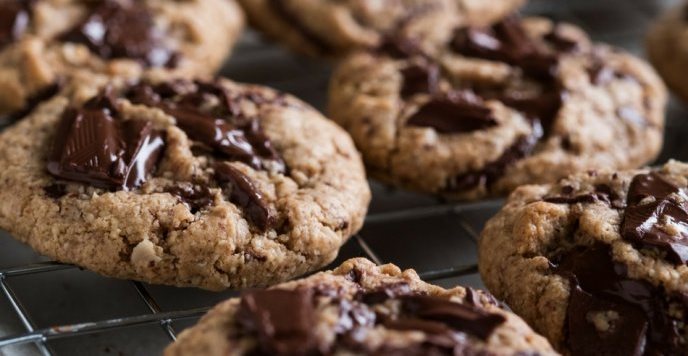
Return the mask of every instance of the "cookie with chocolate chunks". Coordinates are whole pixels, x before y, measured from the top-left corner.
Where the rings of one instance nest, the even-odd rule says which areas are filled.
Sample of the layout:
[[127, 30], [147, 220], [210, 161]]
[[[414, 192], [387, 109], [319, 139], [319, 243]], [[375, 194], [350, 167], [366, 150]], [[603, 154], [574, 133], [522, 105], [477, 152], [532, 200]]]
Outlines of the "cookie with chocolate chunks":
[[650, 61], [654, 66], [670, 89], [683, 101], [688, 101], [688, 80], [685, 79], [687, 71], [686, 66], [688, 62], [688, 49], [684, 44], [688, 42], [688, 2], [677, 2], [674, 7], [667, 9], [665, 13], [659, 16], [648, 32], [645, 43], [645, 50]]
[[97, 0], [93, 1], [61, 0], [2, 0], [0, 4], [0, 93], [0, 125], [12, 123], [22, 118], [40, 102], [54, 94], [54, 86], [80, 72], [120, 76], [136, 79], [144, 72], [192, 75], [212, 75], [220, 67], [239, 35], [244, 23], [243, 14], [234, 0], [202, 0], [180, 1]]
[[125, 80], [103, 82], [95, 81], [71, 84], [0, 135], [0, 227], [41, 254], [109, 276], [177, 286], [194, 286], [212, 290], [262, 286], [277, 283], [320, 268], [334, 259], [340, 246], [361, 227], [371, 197], [362, 162], [348, 134], [302, 101], [264, 87], [238, 84], [227, 80], [145, 79], [135, 84]]
[[505, 195], [521, 184], [554, 182], [577, 171], [602, 168], [634, 168], [652, 160], [661, 149], [666, 92], [657, 75], [642, 61], [620, 50], [594, 43], [577, 27], [540, 18], [522, 18], [512, 15], [488, 26], [457, 26], [438, 51], [429, 51], [402, 34], [387, 37], [386, 41], [374, 51], [363, 51], [349, 56], [340, 63], [331, 80], [329, 95], [329, 115], [351, 133], [363, 155], [370, 175], [390, 185], [452, 199], [476, 199]]
[[535, 333], [518, 317], [500, 307], [489, 293], [459, 286], [449, 290], [423, 282], [413, 270], [402, 270], [391, 264], [377, 266], [364, 258], [347, 260], [333, 271], [322, 272], [307, 278], [279, 285], [266, 290], [245, 291], [240, 296], [221, 303], [206, 314], [197, 325], [184, 331], [175, 343], [165, 349], [165, 356], [188, 355], [210, 356], [219, 355], [434, 355], [557, 355], [545, 339]]
[[378, 2], [366, 0], [350, 0], [346, 1], [324, 0], [239, 0], [251, 23], [268, 36], [280, 42], [297, 52], [313, 56], [336, 58], [354, 50], [377, 47], [388, 33], [400, 32], [421, 42], [424, 47], [432, 48], [447, 36], [450, 29], [458, 23], [486, 24], [507, 14], [521, 6], [524, 0], [493, 0], [489, 2], [466, 0], [407, 0]]
[[479, 243], [479, 261], [480, 271], [487, 288], [550, 340], [562, 354], [581, 355], [683, 355], [688, 349], [686, 338], [688, 321], [688, 289], [685, 281], [688, 277], [688, 164], [673, 161], [654, 169], [618, 171], [592, 171], [571, 176], [555, 184], [522, 186], [512, 193], [503, 209], [486, 224]]

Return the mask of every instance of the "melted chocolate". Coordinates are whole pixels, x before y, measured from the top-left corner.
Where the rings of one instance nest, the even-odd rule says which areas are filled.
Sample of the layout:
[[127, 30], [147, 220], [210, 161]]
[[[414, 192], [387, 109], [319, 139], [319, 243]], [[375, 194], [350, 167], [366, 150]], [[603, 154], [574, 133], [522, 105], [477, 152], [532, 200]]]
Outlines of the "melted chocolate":
[[0, 115], [0, 124], [13, 123], [25, 117], [33, 112], [35, 108], [45, 101], [49, 100], [57, 94], [62, 86], [60, 81], [58, 81], [42, 89], [27, 99], [25, 106], [21, 109], [4, 116]]
[[[258, 120], [243, 117], [238, 107], [232, 100], [224, 87], [216, 83], [177, 81], [158, 85], [139, 84], [129, 89], [127, 97], [134, 103], [158, 107], [177, 120], [177, 124], [190, 138], [207, 146], [215, 153], [222, 158], [243, 162], [257, 169], [267, 168], [266, 163], [270, 160], [272, 168], [280, 172], [285, 172], [286, 168], [282, 160], [274, 149], [269, 139], [263, 132]], [[218, 102], [210, 108], [205, 107], [214, 101]]]
[[209, 189], [205, 186], [193, 185], [180, 185], [176, 186], [172, 186], [165, 189], [165, 192], [169, 193], [176, 197], [190, 208], [191, 213], [195, 213], [203, 209], [212, 205], [214, 201], [213, 196]]
[[[631, 183], [627, 198], [627, 207], [625, 211], [621, 231], [623, 238], [641, 247], [657, 249], [666, 253], [666, 258], [677, 264], [685, 264], [688, 260], [688, 207], [685, 202], [675, 196], [681, 193], [679, 188], [655, 172], [648, 174], [641, 174], [634, 177]], [[670, 234], [659, 226], [669, 220], [672, 222], [672, 227], [676, 230], [676, 234]]]
[[[629, 278], [625, 266], [613, 262], [609, 247], [605, 245], [596, 245], [591, 247], [579, 248], [558, 257], [553, 271], [569, 280], [571, 293], [567, 311], [567, 343], [573, 354], [580, 355], [673, 355], [684, 354], [686, 345], [681, 339], [682, 327], [688, 320], [683, 317], [682, 321], [669, 315], [669, 304], [679, 305], [685, 311], [688, 306], [684, 298], [669, 295], [661, 288], [644, 281]], [[609, 327], [600, 329], [590, 320], [596, 315], [604, 315]]]
[[293, 27], [304, 38], [312, 45], [314, 46], [317, 51], [324, 55], [333, 54], [336, 50], [329, 42], [328, 40], [321, 35], [319, 31], [312, 29], [300, 19], [299, 15], [292, 10], [284, 0], [267, 0], [274, 13], [280, 17], [286, 23]]
[[264, 199], [261, 192], [257, 190], [249, 178], [237, 169], [226, 163], [219, 163], [215, 165], [215, 179], [221, 185], [227, 185], [231, 186], [231, 192], [228, 200], [235, 204], [243, 210], [248, 220], [260, 230], [264, 231], [271, 227], [274, 227], [277, 221], [273, 211]]
[[19, 39], [25, 32], [29, 24], [31, 13], [30, 9], [32, 1], [24, 0], [5, 0], [0, 2], [0, 49], [9, 44]]
[[47, 167], [48, 171], [58, 178], [85, 183], [101, 188], [110, 189], [130, 189], [138, 187], [146, 180], [147, 175], [153, 172], [164, 148], [164, 139], [161, 133], [153, 129], [150, 122], [138, 120], [122, 120], [113, 102], [108, 93], [104, 93], [86, 102], [82, 108], [69, 108], [63, 114], [58, 127]]
[[422, 93], [433, 94], [438, 90], [439, 74], [439, 69], [437, 65], [428, 63], [426, 64], [415, 64], [401, 70], [401, 72], [403, 79], [403, 85], [401, 91], [401, 95], [404, 99], [415, 94]]
[[420, 107], [418, 111], [409, 118], [407, 122], [408, 126], [430, 127], [441, 133], [459, 133], [475, 131], [497, 126], [497, 121], [492, 115], [491, 109], [484, 105], [481, 99], [468, 91], [456, 91], [451, 92], [444, 96], [435, 97]]
[[139, 1], [128, 1], [100, 0], [89, 12], [85, 19], [60, 37], [64, 41], [84, 44], [94, 53], [105, 59], [125, 58], [138, 60], [147, 65], [155, 67], [174, 66], [177, 55], [164, 45], [164, 36], [161, 30], [156, 27], [153, 15], [146, 5]]

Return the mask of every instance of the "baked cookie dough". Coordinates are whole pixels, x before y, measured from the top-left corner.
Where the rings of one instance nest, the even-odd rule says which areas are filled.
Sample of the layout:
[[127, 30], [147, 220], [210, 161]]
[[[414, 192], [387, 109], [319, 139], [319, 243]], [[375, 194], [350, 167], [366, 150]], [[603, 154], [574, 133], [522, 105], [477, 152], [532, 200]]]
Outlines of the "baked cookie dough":
[[144, 71], [171, 72], [180, 75], [211, 75], [219, 68], [239, 35], [244, 23], [243, 14], [234, 0], [185, 0], [175, 1], [153, 0], [2, 0], [0, 4], [0, 94], [0, 124], [8, 124], [26, 115], [39, 102], [55, 94], [60, 83], [77, 71], [83, 71], [136, 78]]
[[195, 286], [212, 290], [269, 285], [312, 271], [334, 260], [340, 246], [361, 227], [371, 196], [360, 157], [347, 133], [300, 100], [264, 87], [238, 84], [222, 79], [210, 82], [176, 79], [165, 81], [144, 80], [136, 84], [111, 83], [74, 87], [38, 106], [30, 115], [0, 134], [0, 226], [41, 253], [62, 262], [75, 264], [107, 276], [178, 286]]
[[684, 3], [669, 10], [657, 21], [649, 32], [646, 43], [646, 48], [648, 56], [650, 60], [669, 87], [679, 96], [684, 100], [688, 100], [688, 80], [686, 80], [688, 72], [688, 4]]
[[642, 61], [620, 50], [600, 44], [593, 44], [581, 30], [571, 25], [554, 23], [546, 19], [509, 17], [487, 28], [467, 27], [458, 28], [439, 54], [426, 53], [415, 41], [402, 37], [392, 38], [376, 51], [353, 54], [342, 62], [331, 79], [329, 99], [329, 115], [350, 132], [364, 156], [370, 175], [382, 181], [400, 187], [453, 199], [474, 199], [505, 194], [521, 184], [552, 182], [577, 171], [599, 168], [633, 168], [652, 160], [661, 149], [666, 97], [665, 88], [652, 69]]
[[549, 340], [562, 353], [574, 355], [684, 355], [688, 349], [687, 337], [688, 333], [688, 241], [688, 164], [672, 161], [660, 168], [625, 171], [593, 171], [572, 176], [554, 185], [533, 185], [520, 187], [511, 195], [503, 209], [487, 223], [479, 243], [479, 270], [487, 287]]
[[233, 298], [218, 305], [202, 318], [196, 326], [181, 333], [177, 341], [165, 350], [165, 356], [186, 355], [472, 355], [557, 355], [545, 339], [535, 333], [517, 316], [500, 308], [493, 298], [486, 292], [460, 287], [448, 290], [423, 282], [413, 270], [402, 271], [392, 264], [377, 266], [366, 259], [351, 259], [331, 272], [322, 272], [304, 279], [283, 284], [270, 289], [246, 292], [239, 298]]
[[523, 0], [495, 0], [487, 2], [480, 0], [409, 0], [387, 1], [351, 0], [239, 0], [251, 23], [268, 35], [298, 52], [315, 56], [338, 57], [355, 49], [375, 47], [379, 45], [384, 37], [393, 32], [397, 32], [432, 43], [443, 40], [457, 23], [472, 21], [483, 24], [501, 17], [522, 5]]

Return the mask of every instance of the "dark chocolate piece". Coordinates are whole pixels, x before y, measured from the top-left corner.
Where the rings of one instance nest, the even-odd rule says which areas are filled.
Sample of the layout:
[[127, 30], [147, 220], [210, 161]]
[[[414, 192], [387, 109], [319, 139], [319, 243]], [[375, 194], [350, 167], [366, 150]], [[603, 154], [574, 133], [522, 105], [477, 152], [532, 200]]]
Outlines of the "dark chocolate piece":
[[61, 41], [85, 44], [94, 53], [104, 59], [128, 58], [140, 61], [146, 65], [154, 67], [174, 66], [178, 55], [164, 45], [164, 35], [160, 29], [156, 27], [153, 13], [143, 2], [130, 0], [119, 1], [113, 0], [99, 0], [89, 12], [85, 19], [60, 37]]
[[277, 221], [274, 213], [264, 199], [261, 192], [257, 190], [249, 178], [237, 169], [226, 163], [219, 163], [215, 165], [215, 180], [222, 186], [231, 186], [231, 191], [229, 195], [229, 201], [235, 204], [243, 210], [248, 221], [262, 231], [275, 226]]
[[392, 298], [396, 298], [400, 296], [409, 294], [412, 292], [409, 285], [407, 283], [401, 282], [402, 283], [389, 284], [377, 290], [370, 291], [365, 293], [360, 293], [356, 296], [356, 300], [358, 300], [366, 304], [378, 304]]
[[4, 0], [0, 2], [0, 49], [9, 44], [19, 39], [25, 32], [29, 25], [31, 12], [30, 9], [32, 1], [24, 0]]
[[439, 85], [439, 69], [437, 65], [428, 63], [423, 64], [414, 64], [402, 70], [403, 84], [401, 91], [401, 95], [403, 98], [407, 98], [415, 94], [423, 93], [424, 94], [435, 94]]
[[484, 105], [481, 99], [469, 91], [454, 91], [442, 96], [436, 96], [419, 108], [419, 110], [410, 117], [407, 122], [408, 126], [430, 127], [441, 133], [460, 133], [486, 129], [497, 125], [496, 119], [492, 116], [492, 112], [490, 108]]
[[178, 198], [182, 202], [187, 205], [192, 213], [195, 213], [203, 209], [212, 205], [214, 201], [213, 196], [207, 187], [198, 185], [190, 185], [178, 185], [169, 187], [164, 191]]
[[[649, 174], [641, 174], [634, 177], [631, 183], [627, 198], [627, 206], [621, 228], [623, 238], [641, 247], [658, 249], [666, 253], [666, 258], [676, 264], [685, 264], [688, 260], [688, 207], [684, 201], [678, 199], [675, 195], [680, 193], [680, 189], [657, 173], [653, 172]], [[659, 226], [667, 221], [671, 221], [672, 227], [676, 230], [676, 234], [671, 234]]]
[[425, 53], [421, 48], [417, 40], [412, 39], [401, 35], [396, 34], [394, 35], [390, 35], [384, 36], [380, 44], [376, 50], [378, 53], [389, 56], [396, 59], [404, 59], [417, 56], [420, 57], [425, 57]]
[[49, 100], [53, 97], [58, 94], [62, 86], [61, 81], [56, 81], [56, 82], [42, 89], [27, 99], [26, 103], [22, 109], [5, 115], [0, 115], [0, 125], [4, 124], [13, 123], [25, 117], [34, 111], [33, 110], [43, 102]]
[[318, 350], [317, 340], [313, 328], [316, 322], [312, 291], [301, 289], [292, 291], [275, 289], [249, 292], [242, 296], [239, 309], [236, 315], [238, 324], [246, 331], [257, 336], [259, 352], [266, 355], [303, 355], [316, 354]]
[[561, 30], [561, 26], [562, 25], [558, 24], [553, 27], [551, 31], [542, 38], [549, 43], [557, 52], [561, 52], [565, 53], [576, 52], [580, 48], [580, 44], [574, 39], [566, 37]]
[[576, 195], [572, 195], [573, 189], [571, 186], [563, 187], [568, 189], [562, 189], [562, 195], [552, 196], [544, 198], [543, 201], [556, 204], [578, 204], [576, 203], [591, 204], [597, 202], [603, 202], [617, 209], [621, 209], [625, 207], [624, 203], [617, 194], [613, 191], [611, 187], [605, 184], [597, 184], [593, 192]]
[[66, 185], [62, 183], [53, 183], [53, 184], [46, 186], [43, 188], [46, 195], [51, 198], [55, 199], [59, 199], [66, 195], [67, 194]]
[[106, 92], [90, 100], [81, 108], [69, 108], [63, 114], [58, 126], [47, 168], [52, 175], [63, 179], [81, 182], [105, 189], [130, 189], [139, 187], [154, 170], [164, 148], [163, 135], [152, 127], [150, 122], [138, 120], [122, 120], [109, 94]]
[[292, 10], [284, 0], [268, 0], [271, 8], [285, 23], [291, 26], [314, 47], [320, 54], [327, 55], [335, 54], [336, 49], [330, 44], [328, 40], [321, 35], [319, 31], [312, 29], [305, 23], [301, 20], [299, 15]]
[[[686, 344], [682, 339], [684, 325], [687, 321], [685, 312], [688, 305], [682, 296], [667, 295], [663, 288], [654, 286], [648, 282], [629, 278], [625, 266], [613, 262], [610, 249], [607, 245], [596, 245], [589, 247], [579, 247], [555, 258], [553, 271], [569, 280], [571, 293], [567, 310], [567, 343], [572, 353], [578, 355], [676, 355], [685, 353]], [[669, 314], [669, 303], [685, 311], [681, 319], [677, 319]], [[604, 323], [600, 323], [596, 326], [592, 321], [594, 317], [601, 318], [608, 323], [608, 328], [603, 327]]]

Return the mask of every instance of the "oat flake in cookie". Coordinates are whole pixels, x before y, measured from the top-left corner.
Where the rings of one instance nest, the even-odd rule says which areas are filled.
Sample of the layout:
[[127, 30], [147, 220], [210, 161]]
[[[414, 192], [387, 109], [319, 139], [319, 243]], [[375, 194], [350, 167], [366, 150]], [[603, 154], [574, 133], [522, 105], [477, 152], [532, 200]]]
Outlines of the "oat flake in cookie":
[[39, 252], [64, 263], [72, 263], [108, 276], [179, 286], [195, 286], [213, 290], [273, 284], [319, 268], [333, 260], [340, 246], [361, 227], [370, 197], [362, 162], [348, 134], [303, 102], [264, 87], [237, 84], [223, 79], [211, 82], [182, 80], [145, 80], [137, 84], [84, 85], [65, 89], [65, 95], [59, 95], [37, 107], [28, 117], [0, 134], [0, 226]]
[[319, 273], [308, 278], [279, 285], [267, 290], [248, 291], [215, 307], [194, 326], [180, 334], [179, 339], [164, 352], [166, 356], [185, 355], [480, 355], [557, 355], [546, 340], [532, 331], [520, 318], [500, 308], [494, 298], [486, 292], [458, 286], [449, 290], [423, 282], [413, 270], [402, 271], [394, 265], [375, 266], [372, 262], [361, 258], [347, 261], [333, 271]]
[[23, 117], [40, 102], [54, 95], [61, 84], [77, 72], [87, 72], [136, 78], [143, 72], [184, 74], [189, 75], [211, 75], [218, 69], [239, 35], [244, 21], [241, 11], [233, 0], [194, 0], [172, 1], [150, 0], [2, 0], [0, 4], [0, 93], [0, 124], [11, 123]]
[[658, 77], [644, 62], [620, 50], [599, 44], [592, 44], [581, 30], [570, 25], [553, 23], [547, 19], [509, 17], [487, 28], [471, 27], [458, 28], [439, 54], [427, 53], [415, 41], [402, 36], [391, 38], [376, 52], [354, 54], [341, 63], [330, 82], [329, 115], [349, 131], [363, 154], [371, 175], [393, 185], [454, 199], [474, 199], [505, 194], [522, 184], [553, 182], [574, 172], [598, 168], [633, 168], [652, 160], [661, 148], [666, 92]]
[[660, 168], [625, 171], [593, 171], [569, 177], [554, 185], [533, 185], [520, 187], [511, 195], [502, 211], [487, 223], [479, 243], [479, 262], [481, 275], [488, 288], [540, 332], [562, 353], [576, 355], [684, 355], [688, 349], [688, 265], [688, 164], [672, 161]]

